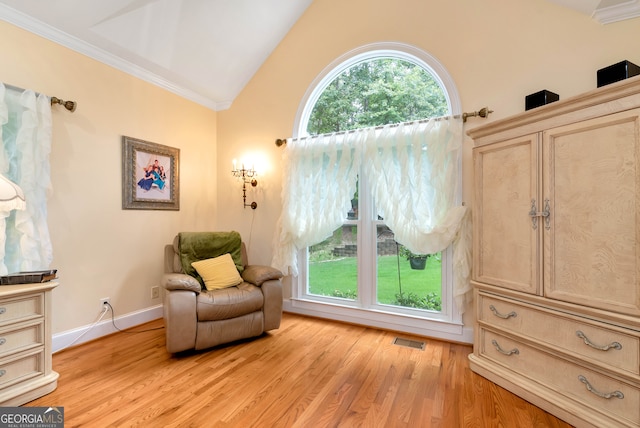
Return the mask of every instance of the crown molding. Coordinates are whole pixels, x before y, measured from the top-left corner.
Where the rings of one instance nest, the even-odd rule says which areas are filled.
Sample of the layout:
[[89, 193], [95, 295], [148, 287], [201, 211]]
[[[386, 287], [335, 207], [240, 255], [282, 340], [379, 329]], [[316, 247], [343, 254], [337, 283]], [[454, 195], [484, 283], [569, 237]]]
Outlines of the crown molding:
[[608, 24], [624, 20], [636, 18], [640, 15], [640, 0], [547, 0], [552, 3], [575, 10], [590, 17], [601, 24]]
[[626, 2], [606, 7], [596, 9], [593, 13], [592, 16], [596, 21], [602, 24], [608, 24], [628, 19], [640, 17], [640, 1], [636, 0], [631, 0]]
[[154, 73], [81, 40], [76, 37], [61, 31], [41, 21], [0, 3], [0, 19], [86, 56], [147, 82], [215, 111], [223, 110], [230, 107], [232, 101], [217, 102], [194, 91], [174, 83]]

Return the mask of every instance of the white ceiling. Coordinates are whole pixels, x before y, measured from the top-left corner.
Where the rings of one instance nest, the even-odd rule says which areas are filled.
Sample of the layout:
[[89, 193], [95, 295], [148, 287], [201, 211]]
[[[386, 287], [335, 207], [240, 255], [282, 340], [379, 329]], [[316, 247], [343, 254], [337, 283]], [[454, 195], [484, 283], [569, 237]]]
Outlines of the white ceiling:
[[[227, 109], [236, 97], [310, 4], [314, 0], [0, 0], [0, 18], [32, 32], [215, 110]], [[640, 0], [548, 0], [554, 3], [591, 16], [598, 22], [605, 23], [640, 16]]]
[[313, 0], [0, 0], [0, 18], [141, 78], [215, 110], [227, 108]]

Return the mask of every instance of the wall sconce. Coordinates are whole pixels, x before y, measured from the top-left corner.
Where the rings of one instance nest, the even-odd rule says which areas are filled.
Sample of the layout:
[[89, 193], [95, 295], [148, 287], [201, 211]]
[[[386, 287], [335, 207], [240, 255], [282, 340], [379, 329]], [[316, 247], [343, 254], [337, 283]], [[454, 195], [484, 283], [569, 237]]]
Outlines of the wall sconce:
[[256, 179], [257, 173], [253, 167], [250, 169], [246, 169], [243, 162], [241, 169], [237, 169], [236, 161], [234, 158], [233, 163], [233, 168], [232, 173], [235, 178], [241, 179], [243, 184], [242, 188], [243, 196], [243, 203], [244, 207], [250, 206], [254, 211], [257, 207], [257, 202], [251, 202], [250, 204], [246, 204], [246, 184], [250, 183], [252, 187], [256, 187], [258, 183]]

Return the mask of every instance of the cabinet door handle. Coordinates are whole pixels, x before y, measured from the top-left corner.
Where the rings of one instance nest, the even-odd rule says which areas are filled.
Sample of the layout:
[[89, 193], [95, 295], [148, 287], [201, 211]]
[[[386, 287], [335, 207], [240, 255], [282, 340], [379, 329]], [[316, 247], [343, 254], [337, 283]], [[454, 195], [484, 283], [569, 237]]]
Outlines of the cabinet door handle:
[[531, 218], [533, 230], [537, 229], [537, 217], [538, 217], [537, 213], [536, 200], [532, 198], [531, 203], [531, 208], [528, 214]]
[[549, 199], [545, 199], [544, 211], [540, 213], [543, 218], [544, 216], [545, 222], [545, 228], [546, 230], [550, 230], [550, 214], [551, 216], [550, 209], [550, 203]]
[[550, 203], [549, 199], [545, 199], [544, 210], [539, 212], [536, 206], [536, 200], [532, 198], [531, 204], [531, 208], [528, 214], [531, 218], [532, 222], [532, 226], [534, 230], [537, 229], [537, 218], [542, 216], [545, 220], [545, 229], [550, 230]]
[[490, 305], [489, 308], [494, 314], [496, 316], [503, 319], [508, 319], [511, 317], [517, 317], [517, 313], [514, 311], [511, 312], [505, 315], [500, 313], [493, 305]]
[[585, 344], [595, 349], [603, 351], [607, 351], [610, 349], [622, 350], [622, 345], [618, 342], [613, 342], [607, 345], [601, 346], [597, 345], [590, 341], [582, 331], [578, 330], [577, 332], [576, 330], [576, 335], [583, 340]]
[[501, 348], [497, 341], [495, 339], [491, 342], [494, 347], [495, 347], [497, 351], [507, 356], [511, 356], [513, 354], [519, 354], [519, 350], [516, 348], [513, 349], [509, 351], [507, 351]]
[[624, 398], [624, 394], [617, 390], [613, 392], [609, 393], [603, 393], [596, 390], [582, 374], [578, 376], [579, 381], [585, 384], [587, 390], [592, 393], [602, 398], [607, 399], [615, 398], [622, 399]]

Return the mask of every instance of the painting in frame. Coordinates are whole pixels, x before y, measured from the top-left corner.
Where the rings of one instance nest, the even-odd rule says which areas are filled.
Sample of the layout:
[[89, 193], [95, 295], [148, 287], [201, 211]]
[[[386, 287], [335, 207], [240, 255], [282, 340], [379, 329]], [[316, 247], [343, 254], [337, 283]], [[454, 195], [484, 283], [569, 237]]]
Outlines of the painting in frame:
[[179, 149], [130, 137], [122, 136], [122, 159], [123, 165], [122, 170], [123, 174], [122, 185], [122, 209], [169, 210], [180, 210], [179, 181]]

